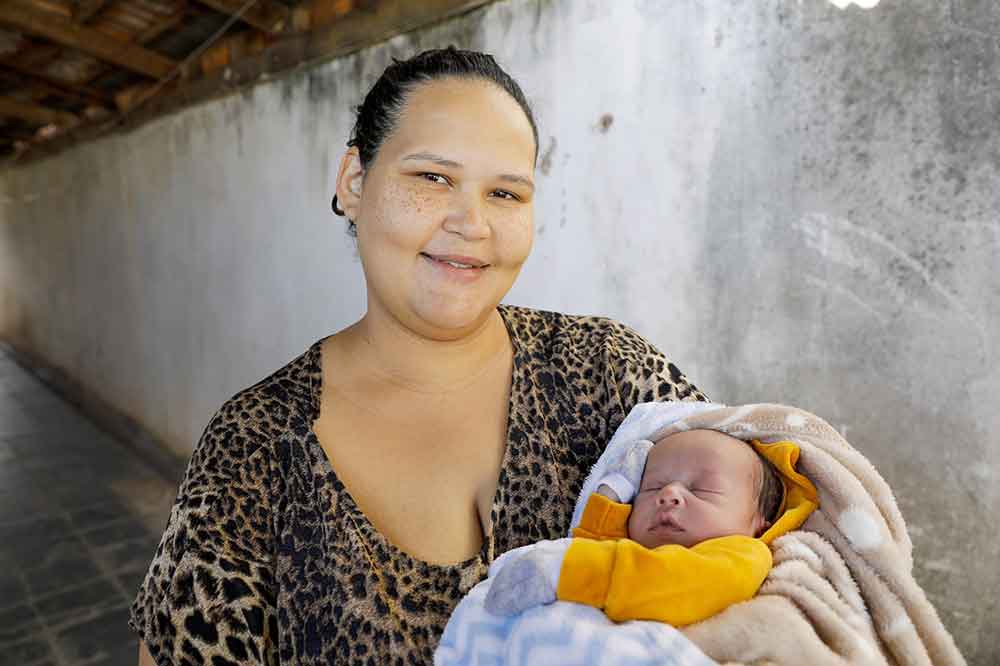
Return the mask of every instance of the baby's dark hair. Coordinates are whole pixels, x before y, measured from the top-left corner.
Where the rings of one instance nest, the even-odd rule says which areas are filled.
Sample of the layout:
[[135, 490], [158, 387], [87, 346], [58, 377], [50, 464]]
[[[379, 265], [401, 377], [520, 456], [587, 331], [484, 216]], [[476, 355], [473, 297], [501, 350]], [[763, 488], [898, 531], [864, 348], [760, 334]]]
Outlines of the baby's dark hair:
[[761, 516], [771, 525], [777, 520], [785, 492], [784, 485], [780, 474], [774, 465], [755, 448], [754, 451], [761, 463], [761, 478], [758, 488], [758, 510]]
[[[357, 147], [362, 168], [367, 169], [375, 159], [381, 146], [397, 127], [409, 94], [420, 85], [434, 80], [448, 78], [476, 79], [492, 83], [507, 92], [519, 105], [527, 117], [533, 132], [536, 160], [538, 151], [538, 131], [532, 110], [522, 90], [515, 80], [500, 67], [491, 55], [474, 51], [460, 50], [451, 45], [443, 49], [427, 50], [406, 60], [395, 59], [383, 72], [356, 110], [356, 118], [347, 147]], [[348, 220], [348, 234], [357, 235], [354, 221]], [[334, 196], [332, 207], [336, 214], [343, 215]]]

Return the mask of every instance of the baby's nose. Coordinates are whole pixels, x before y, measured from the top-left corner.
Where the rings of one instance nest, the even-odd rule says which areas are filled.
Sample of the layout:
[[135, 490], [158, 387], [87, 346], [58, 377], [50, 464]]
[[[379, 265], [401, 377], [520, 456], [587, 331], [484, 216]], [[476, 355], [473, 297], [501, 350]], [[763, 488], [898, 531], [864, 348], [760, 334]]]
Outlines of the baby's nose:
[[672, 483], [663, 487], [657, 497], [657, 502], [658, 506], [669, 506], [667, 505], [680, 506], [683, 502], [683, 491], [680, 484]]

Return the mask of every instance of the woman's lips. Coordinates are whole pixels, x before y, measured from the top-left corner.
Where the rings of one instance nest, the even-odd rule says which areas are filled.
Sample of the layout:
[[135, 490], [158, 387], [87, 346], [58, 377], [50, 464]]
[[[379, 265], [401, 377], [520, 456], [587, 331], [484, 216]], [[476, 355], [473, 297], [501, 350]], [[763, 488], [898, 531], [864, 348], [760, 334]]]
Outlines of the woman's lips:
[[473, 281], [482, 275], [489, 266], [486, 262], [473, 257], [457, 255], [433, 255], [426, 253], [419, 253], [425, 260], [437, 270], [450, 278], [466, 281]]
[[433, 261], [446, 264], [456, 268], [469, 270], [470, 269], [480, 269], [488, 267], [488, 263], [474, 257], [465, 256], [461, 255], [420, 253], [421, 255]]

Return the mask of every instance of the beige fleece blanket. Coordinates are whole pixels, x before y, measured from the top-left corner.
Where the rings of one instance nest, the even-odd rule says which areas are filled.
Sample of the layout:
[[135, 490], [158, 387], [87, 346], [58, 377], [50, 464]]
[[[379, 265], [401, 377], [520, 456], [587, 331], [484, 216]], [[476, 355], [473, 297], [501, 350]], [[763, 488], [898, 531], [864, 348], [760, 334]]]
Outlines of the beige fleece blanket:
[[778, 405], [762, 404], [700, 411], [664, 427], [648, 438], [654, 441], [679, 430], [706, 428], [718, 430], [744, 440], [795, 441], [802, 451], [796, 468], [813, 482], [819, 494], [820, 508], [812, 513], [801, 529], [774, 540], [774, 566], [755, 599], [733, 606], [716, 616], [681, 631], [715, 661], [746, 664], [947, 666], [966, 663], [912, 574], [912, 546], [905, 524], [889, 486], [868, 461], [821, 418], [799, 409]]

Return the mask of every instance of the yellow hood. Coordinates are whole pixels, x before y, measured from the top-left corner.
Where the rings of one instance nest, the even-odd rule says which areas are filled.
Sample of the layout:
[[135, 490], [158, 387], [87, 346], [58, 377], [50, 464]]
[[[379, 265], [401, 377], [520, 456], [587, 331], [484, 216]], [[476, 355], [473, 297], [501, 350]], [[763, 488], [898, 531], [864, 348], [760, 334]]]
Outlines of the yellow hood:
[[767, 444], [753, 439], [750, 444], [762, 455], [772, 463], [781, 475], [785, 491], [778, 518], [759, 538], [768, 546], [776, 538], [801, 526], [811, 512], [820, 506], [816, 490], [813, 484], [794, 468], [800, 453], [798, 445], [790, 441], [781, 441]]

